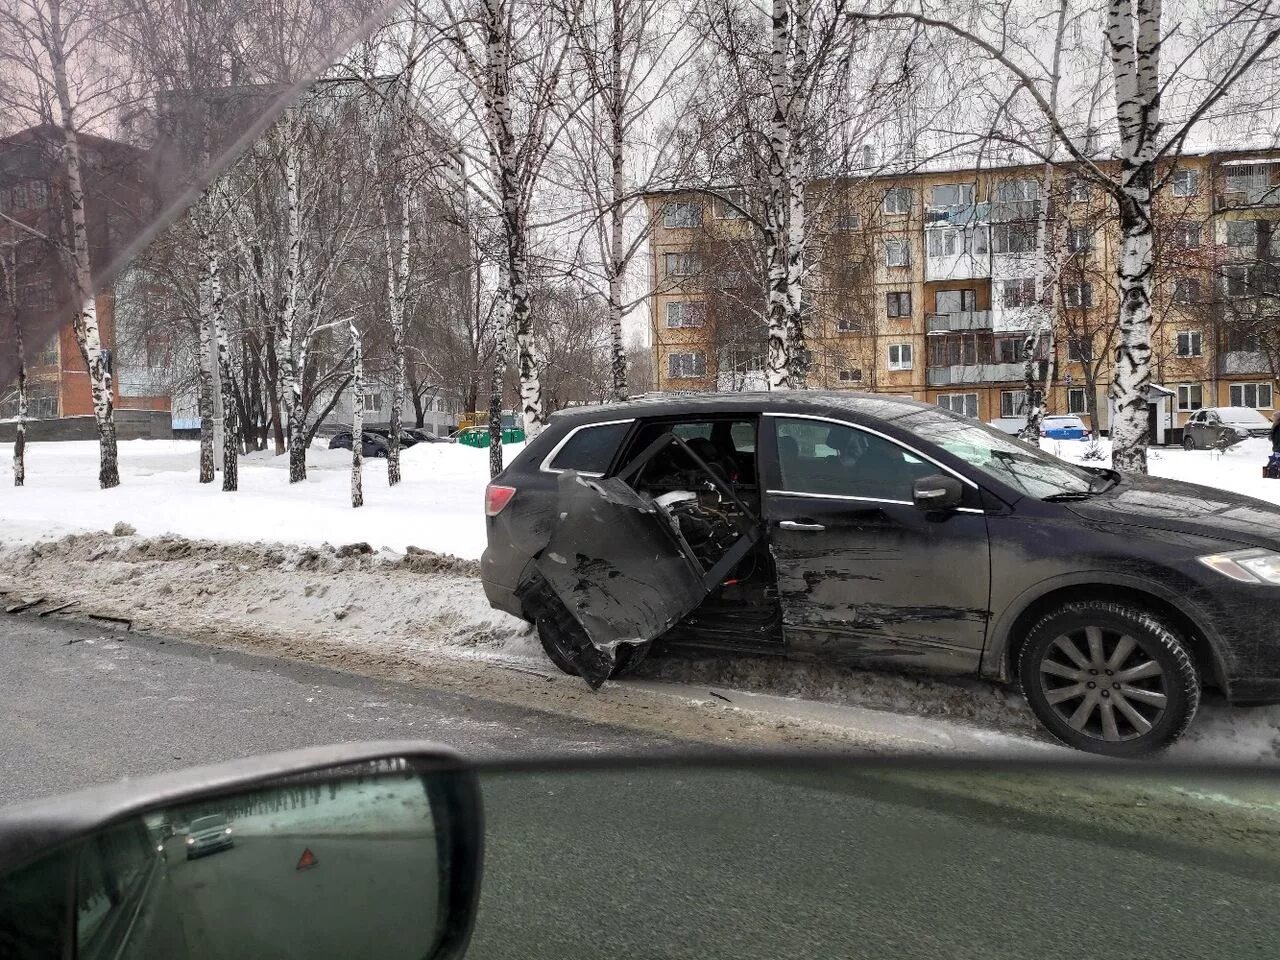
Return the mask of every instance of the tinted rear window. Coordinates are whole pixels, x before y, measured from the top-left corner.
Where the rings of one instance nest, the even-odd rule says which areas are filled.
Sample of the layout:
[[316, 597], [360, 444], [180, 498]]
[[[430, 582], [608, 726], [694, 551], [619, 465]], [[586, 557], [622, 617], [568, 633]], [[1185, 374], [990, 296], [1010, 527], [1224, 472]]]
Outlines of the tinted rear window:
[[622, 439], [632, 424], [628, 422], [583, 427], [573, 434], [555, 456], [549, 466], [556, 470], [573, 470], [590, 473], [605, 473]]

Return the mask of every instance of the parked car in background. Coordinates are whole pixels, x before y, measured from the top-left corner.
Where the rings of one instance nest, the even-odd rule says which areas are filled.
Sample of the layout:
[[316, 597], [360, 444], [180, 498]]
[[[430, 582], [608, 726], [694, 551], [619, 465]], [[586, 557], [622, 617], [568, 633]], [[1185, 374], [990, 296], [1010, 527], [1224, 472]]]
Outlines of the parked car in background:
[[1198, 409], [1188, 420], [1183, 429], [1183, 447], [1188, 450], [1223, 449], [1251, 437], [1269, 437], [1271, 422], [1256, 409], [1245, 407], [1218, 407]]
[[486, 489], [487, 545], [480, 563], [489, 603], [535, 624], [543, 647], [555, 665], [596, 685], [636, 663], [653, 642], [844, 665], [982, 676], [1019, 685], [1036, 716], [1055, 737], [1078, 748], [1111, 755], [1138, 755], [1170, 744], [1186, 731], [1206, 686], [1237, 703], [1280, 702], [1280, 513], [1274, 504], [1172, 480], [1073, 464], [934, 405], [891, 396], [797, 392], [793, 394], [716, 394], [635, 401], [560, 412]]
[[[400, 445], [402, 449], [406, 449], [415, 445], [420, 441], [410, 430], [402, 428], [400, 432]], [[371, 433], [387, 441], [389, 447], [390, 433], [389, 429], [383, 428], [374, 428], [366, 428], [366, 432]]]
[[[363, 434], [362, 455], [366, 458], [386, 458], [389, 454], [389, 444], [385, 438], [367, 431]], [[353, 449], [352, 442], [352, 435], [350, 431], [344, 431], [335, 435], [330, 441], [329, 449]]]
[[1001, 417], [988, 422], [988, 426], [1008, 435], [1013, 436], [1017, 436], [1026, 426], [1026, 417]]
[[1090, 431], [1079, 415], [1054, 415], [1044, 417], [1041, 426], [1041, 436], [1048, 439], [1061, 440], [1078, 440], [1089, 439]]
[[450, 437], [434, 434], [424, 428], [409, 428], [407, 432], [414, 436], [419, 442], [436, 443], [445, 443], [456, 442]]

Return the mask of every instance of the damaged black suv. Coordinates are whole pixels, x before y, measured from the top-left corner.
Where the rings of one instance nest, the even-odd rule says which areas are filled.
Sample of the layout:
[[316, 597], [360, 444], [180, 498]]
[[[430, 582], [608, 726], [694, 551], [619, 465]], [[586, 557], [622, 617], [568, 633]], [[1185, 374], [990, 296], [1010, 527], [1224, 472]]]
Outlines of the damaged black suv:
[[1035, 714], [1052, 734], [1074, 747], [1110, 755], [1137, 755], [1168, 745], [1186, 731], [1206, 686], [1239, 703], [1280, 702], [1280, 509], [1220, 490], [1071, 464], [941, 408], [899, 397], [805, 392], [658, 397], [559, 413], [487, 489], [488, 546], [482, 557], [484, 588], [492, 605], [536, 624], [542, 645], [556, 665], [596, 686], [634, 666], [655, 642], [884, 668], [1017, 680]]

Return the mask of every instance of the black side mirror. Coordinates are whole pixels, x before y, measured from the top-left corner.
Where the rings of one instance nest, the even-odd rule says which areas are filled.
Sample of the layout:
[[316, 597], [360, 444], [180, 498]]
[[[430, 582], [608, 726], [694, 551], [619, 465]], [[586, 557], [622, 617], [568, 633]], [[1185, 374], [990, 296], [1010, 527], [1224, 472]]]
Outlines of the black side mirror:
[[130, 957], [145, 960], [202, 956], [340, 958], [369, 955], [395, 960], [454, 959], [465, 951], [478, 903], [481, 856], [481, 812], [474, 772], [449, 750], [422, 743], [369, 743], [301, 750], [114, 785], [0, 812], [0, 957]]
[[913, 502], [918, 509], [929, 511], [952, 510], [962, 505], [963, 488], [959, 480], [946, 475], [936, 474], [917, 479], [913, 486]]

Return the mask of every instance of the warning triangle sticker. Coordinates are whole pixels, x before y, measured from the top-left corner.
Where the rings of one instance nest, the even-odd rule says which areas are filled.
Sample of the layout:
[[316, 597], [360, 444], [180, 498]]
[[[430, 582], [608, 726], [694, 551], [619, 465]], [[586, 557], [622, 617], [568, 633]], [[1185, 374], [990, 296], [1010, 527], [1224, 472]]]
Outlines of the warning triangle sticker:
[[296, 869], [300, 871], [316, 866], [318, 863], [318, 859], [309, 848], [305, 848], [297, 864]]

